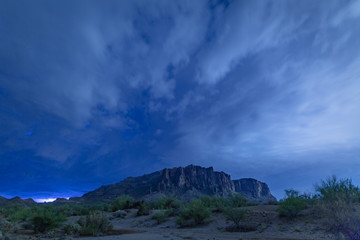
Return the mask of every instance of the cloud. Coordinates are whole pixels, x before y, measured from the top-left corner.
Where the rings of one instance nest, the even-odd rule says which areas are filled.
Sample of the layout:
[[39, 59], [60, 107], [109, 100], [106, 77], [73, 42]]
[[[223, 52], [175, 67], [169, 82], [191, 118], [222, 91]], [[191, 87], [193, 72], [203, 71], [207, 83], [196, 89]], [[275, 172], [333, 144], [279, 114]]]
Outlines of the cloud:
[[222, 13], [216, 16], [219, 22], [214, 32], [214, 38], [207, 48], [204, 49], [199, 60], [199, 65], [198, 82], [213, 84], [221, 80], [232, 70], [239, 64], [241, 64], [241, 59], [250, 54], [254, 54], [267, 48], [275, 47], [285, 43], [294, 36], [291, 35], [302, 26], [307, 16], [293, 15], [288, 3], [283, 1], [275, 3], [270, 1], [253, 1], [247, 4], [239, 1], [231, 2], [231, 7], [219, 10]]
[[[208, 45], [210, 49], [200, 66], [200, 81], [210, 83], [212, 91], [205, 92], [203, 87], [199, 94], [206, 99], [198, 103], [198, 108], [193, 100], [190, 105], [187, 96], [177, 108], [180, 116], [177, 146], [169, 155], [168, 159], [187, 159], [188, 163], [194, 162], [219, 166], [236, 164], [246, 165], [247, 169], [257, 166], [254, 174], [263, 176], [267, 174], [268, 164], [292, 162], [293, 166], [300, 166], [300, 161], [290, 160], [311, 154], [320, 156], [334, 150], [357, 149], [360, 143], [358, 122], [360, 122], [359, 65], [359, 53], [356, 47], [356, 40], [360, 32], [348, 27], [351, 22], [345, 22], [335, 27], [329, 21], [326, 25], [322, 19], [331, 18], [336, 12], [335, 5], [332, 1], [327, 9], [314, 7], [318, 12], [310, 14], [308, 6], [299, 6], [309, 13], [302, 18], [292, 12], [291, 6], [286, 4], [274, 9], [265, 4], [257, 6], [255, 13], [244, 6], [247, 12], [252, 12], [251, 16], [246, 15], [243, 21], [250, 24], [242, 30], [250, 35], [241, 38], [236, 31], [221, 34]], [[233, 20], [228, 28], [236, 28], [242, 22]], [[312, 162], [315, 158], [305, 158], [301, 161]], [[358, 19], [348, 18], [354, 24]], [[266, 8], [270, 12], [266, 13], [260, 11]], [[268, 26], [275, 31], [265, 31]], [[258, 39], [259, 36], [266, 36], [265, 39]], [[266, 24], [259, 23], [265, 19]], [[349, 6], [344, 6], [339, 12]]]
[[65, 1], [60, 3], [44, 1], [40, 4], [3, 2], [6, 13], [0, 15], [0, 141], [1, 172], [11, 167], [11, 161], [29, 158], [27, 181], [35, 186], [44, 179], [56, 184], [63, 179], [69, 179], [68, 186], [79, 180], [84, 188], [96, 187], [100, 183], [110, 183], [130, 174], [139, 175], [159, 168], [190, 164], [212, 165], [237, 177], [248, 176], [270, 181], [275, 176], [283, 180], [296, 171], [321, 165], [328, 166], [324, 174], [334, 170], [336, 157], [346, 159], [346, 166], [350, 166], [360, 143], [359, 74], [360, 57], [357, 43], [360, 36], [358, 6], [355, 0], [345, 4], [335, 1], [302, 1], [295, 4], [288, 1], [232, 1], [228, 2], [208, 1], [158, 1]]
[[[2, 21], [9, 27], [3, 28], [0, 61], [4, 66], [0, 82], [3, 87], [14, 96], [28, 102], [39, 105], [45, 110], [80, 126], [98, 115], [98, 105], [111, 114], [118, 112], [126, 112], [130, 89], [150, 89], [154, 98], [172, 99], [176, 81], [167, 72], [169, 66], [177, 67], [187, 62], [190, 56], [201, 43], [206, 29], [207, 9], [205, 2], [197, 2], [183, 1], [172, 4], [166, 1], [159, 1], [155, 3], [148, 3], [140, 1], [118, 3], [112, 1], [105, 5], [90, 1], [86, 2], [80, 1], [76, 3], [68, 2], [59, 4], [53, 3], [45, 3], [41, 5], [26, 4], [22, 5], [7, 4], [8, 13], [2, 16]], [[37, 26], [30, 31], [28, 25]], [[164, 17], [170, 20], [163, 22]], [[48, 14], [56, 10], [55, 14]]]

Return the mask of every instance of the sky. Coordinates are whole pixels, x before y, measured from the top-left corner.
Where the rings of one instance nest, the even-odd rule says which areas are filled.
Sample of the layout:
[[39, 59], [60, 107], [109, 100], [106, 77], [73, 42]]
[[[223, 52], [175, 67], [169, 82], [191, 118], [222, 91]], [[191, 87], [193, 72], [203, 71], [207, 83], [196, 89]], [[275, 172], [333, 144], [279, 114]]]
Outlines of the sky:
[[262, 0], [243, 1], [191, 0], [172, 1], [164, 0], [99, 1], [87, 0], [33, 0], [0, 0], [0, 195], [7, 197], [19, 196], [40, 199], [79, 196], [102, 185], [118, 182], [129, 176], [137, 176], [163, 169], [194, 164], [229, 173], [233, 179], [249, 177], [266, 182], [277, 199], [284, 197], [284, 189], [292, 188], [311, 193], [314, 184], [331, 175], [353, 179], [354, 184], [360, 184], [360, 1], [352, 0], [339, 1], [327, 0], [312, 1]]

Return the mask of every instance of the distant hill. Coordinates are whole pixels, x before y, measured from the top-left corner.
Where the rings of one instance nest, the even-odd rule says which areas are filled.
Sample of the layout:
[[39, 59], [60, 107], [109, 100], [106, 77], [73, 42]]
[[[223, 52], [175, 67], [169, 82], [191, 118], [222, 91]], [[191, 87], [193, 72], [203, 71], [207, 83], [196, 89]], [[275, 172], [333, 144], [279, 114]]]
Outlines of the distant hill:
[[250, 178], [245, 178], [237, 180], [231, 180], [230, 175], [223, 172], [215, 172], [212, 167], [206, 168], [199, 166], [190, 165], [184, 168], [182, 167], [177, 167], [169, 169], [165, 169], [152, 173], [137, 177], [129, 177], [119, 183], [103, 186], [93, 191], [86, 193], [80, 198], [70, 198], [70, 201], [108, 201], [116, 199], [119, 196], [124, 194], [129, 195], [137, 199], [153, 199], [165, 195], [172, 195], [184, 199], [188, 199], [202, 195], [221, 196], [226, 196], [232, 193], [241, 193], [247, 200], [255, 202], [263, 202], [276, 201], [276, 199], [271, 193], [267, 184]]

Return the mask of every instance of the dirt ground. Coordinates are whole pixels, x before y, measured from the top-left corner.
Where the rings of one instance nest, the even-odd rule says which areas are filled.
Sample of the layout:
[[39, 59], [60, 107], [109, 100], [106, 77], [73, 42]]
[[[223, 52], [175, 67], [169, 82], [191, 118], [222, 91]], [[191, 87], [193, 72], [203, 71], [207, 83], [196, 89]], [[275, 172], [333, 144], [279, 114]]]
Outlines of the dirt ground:
[[[60, 240], [75, 239], [92, 240], [90, 239], [103, 240], [138, 240], [142, 239], [153, 240], [174, 240], [187, 239], [200, 240], [204, 239], [213, 240], [232, 239], [236, 240], [245, 239], [306, 239], [339, 239], [326, 231], [321, 219], [309, 209], [294, 220], [279, 217], [277, 211], [277, 205], [260, 205], [258, 206], [245, 207], [248, 211], [245, 219], [241, 224], [244, 228], [243, 232], [231, 232], [233, 224], [229, 221], [220, 213], [213, 214], [208, 223], [201, 226], [190, 228], [179, 228], [174, 217], [169, 218], [164, 223], [158, 224], [152, 217], [156, 210], [152, 211], [150, 215], [137, 217], [136, 210], [130, 210], [125, 218], [113, 218], [110, 212], [109, 216], [114, 227], [113, 235], [93, 237], [72, 237], [68, 236], [52, 238]], [[51, 239], [51, 238], [33, 235], [12, 235], [9, 239]], [[67, 220], [70, 222], [76, 222], [79, 217], [72, 217]]]

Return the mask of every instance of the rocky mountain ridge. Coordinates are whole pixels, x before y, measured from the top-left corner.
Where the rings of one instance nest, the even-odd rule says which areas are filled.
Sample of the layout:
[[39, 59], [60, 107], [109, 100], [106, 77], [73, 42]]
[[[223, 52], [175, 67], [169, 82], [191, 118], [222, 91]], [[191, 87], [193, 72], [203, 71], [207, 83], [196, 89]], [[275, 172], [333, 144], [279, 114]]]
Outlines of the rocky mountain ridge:
[[6, 207], [12, 205], [30, 206], [32, 206], [36, 204], [36, 202], [32, 199], [31, 198], [25, 199], [21, 199], [20, 197], [16, 197], [9, 199], [0, 196], [0, 206], [2, 207]]
[[[124, 194], [129, 195], [137, 199], [153, 199], [165, 195], [170, 195], [178, 197], [182, 199], [188, 199], [202, 195], [221, 196], [226, 196], [233, 193], [240, 193], [246, 197], [248, 201], [259, 202], [263, 202], [276, 201], [276, 199], [271, 193], [269, 188], [266, 183], [261, 182], [255, 179], [247, 178], [236, 180], [231, 180], [231, 176], [223, 172], [214, 171], [212, 167], [206, 168], [200, 166], [190, 165], [184, 168], [182, 167], [175, 167], [170, 169], [166, 168], [160, 171], [138, 177], [130, 177], [118, 183], [107, 185], [85, 194], [80, 199], [76, 197], [76, 200], [86, 201], [108, 201], [113, 200], [117, 197]], [[75, 200], [71, 198], [69, 200]]]
[[[203, 195], [218, 196], [226, 196], [235, 193], [241, 193], [248, 201], [265, 203], [271, 201], [276, 201], [276, 199], [271, 193], [269, 188], [266, 183], [250, 178], [244, 178], [232, 181], [230, 175], [223, 172], [214, 171], [213, 167], [205, 168], [200, 166], [190, 165], [185, 167], [166, 168], [162, 170], [141, 176], [137, 177], [129, 177], [118, 183], [103, 186], [87, 193], [80, 197], [73, 197], [68, 200], [59, 198], [54, 203], [103, 202], [109, 202], [124, 194], [129, 195], [139, 200], [141, 199], [150, 200], [166, 195], [174, 196], [184, 200], [189, 199]], [[23, 199], [16, 197], [9, 199], [0, 196], [0, 207], [4, 206], [15, 205], [32, 206], [37, 203], [32, 199]]]

